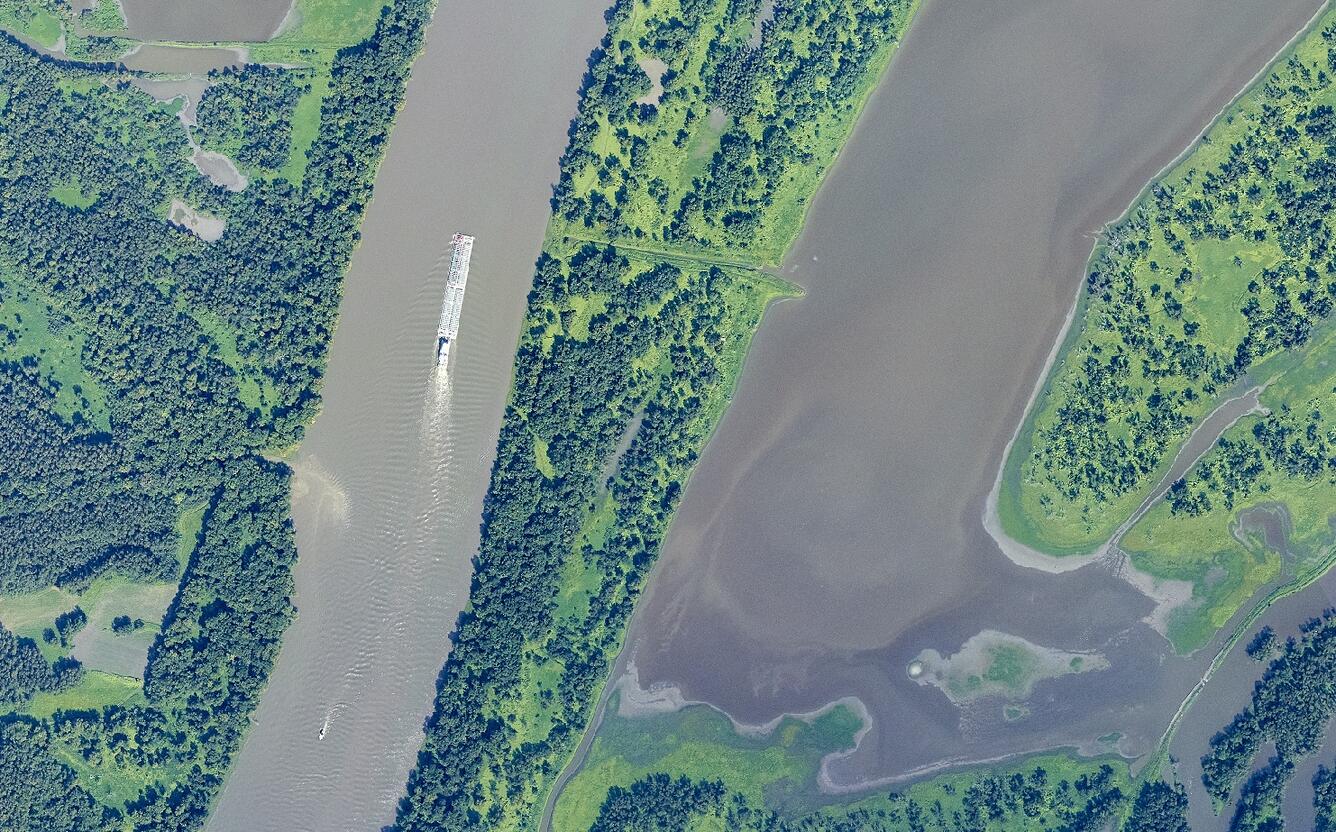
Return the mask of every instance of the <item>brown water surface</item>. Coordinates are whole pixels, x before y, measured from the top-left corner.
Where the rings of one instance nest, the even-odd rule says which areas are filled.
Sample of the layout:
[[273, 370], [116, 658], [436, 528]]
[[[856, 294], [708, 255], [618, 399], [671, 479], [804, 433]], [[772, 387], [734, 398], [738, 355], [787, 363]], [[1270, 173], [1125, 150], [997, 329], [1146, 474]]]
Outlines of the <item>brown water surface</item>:
[[[859, 752], [831, 767], [837, 786], [901, 776], [930, 766], [1064, 744], [1090, 745], [1093, 738], [1118, 731], [1128, 754], [1149, 749], [1210, 656], [1179, 660], [1141, 620], [1153, 605], [1103, 565], [1055, 576], [1018, 567], [1001, 554], [980, 523], [985, 496], [1080, 282], [1095, 237], [1323, 5], [1319, 0], [1124, 0], [1007, 0], [1003, 2], [928, 0], [820, 196], [785, 270], [809, 295], [774, 309], [757, 337], [735, 400], [693, 477], [632, 635], [641, 683], [671, 683], [751, 724], [854, 694], [867, 704], [875, 724]], [[983, 629], [1010, 633], [1051, 649], [1102, 652], [1113, 668], [1040, 682], [1030, 700], [1028, 718], [1007, 722], [998, 701], [960, 707], [906, 677], [905, 665], [924, 648], [950, 654]]]
[[121, 0], [130, 35], [136, 39], [200, 42], [262, 41], [269, 39], [282, 22], [294, 0]]
[[[549, 212], [548, 202], [587, 55], [602, 34], [605, 0], [572, 0], [534, 4], [503, 0], [451, 0], [432, 25], [385, 159], [349, 275], [325, 386], [323, 409], [295, 461], [294, 510], [299, 558], [295, 573], [297, 613], [251, 729], [208, 828], [214, 832], [369, 832], [390, 821], [418, 748], [452, 627], [467, 595], [479, 522], [523, 310]], [[448, 378], [434, 373], [435, 334], [448, 264], [449, 237], [459, 230], [476, 236], [460, 333]]]

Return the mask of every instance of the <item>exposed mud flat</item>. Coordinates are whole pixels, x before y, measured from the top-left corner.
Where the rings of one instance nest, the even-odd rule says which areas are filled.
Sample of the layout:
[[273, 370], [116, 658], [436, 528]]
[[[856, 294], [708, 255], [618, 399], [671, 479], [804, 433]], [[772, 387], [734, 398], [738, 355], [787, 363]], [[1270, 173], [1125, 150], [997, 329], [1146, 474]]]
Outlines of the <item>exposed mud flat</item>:
[[651, 80], [651, 89], [644, 95], [636, 99], [634, 103], [649, 105], [657, 105], [661, 99], [664, 91], [663, 82], [664, 75], [668, 68], [665, 62], [657, 58], [648, 58], [640, 61], [639, 66]]
[[235, 192], [243, 191], [249, 183], [247, 177], [239, 171], [234, 162], [226, 155], [211, 151], [207, 151], [195, 146], [190, 160], [197, 170], [217, 186]]
[[[807, 298], [774, 308], [756, 339], [735, 400], [694, 476], [634, 627], [631, 650], [647, 687], [675, 684], [685, 700], [710, 702], [743, 724], [763, 724], [786, 712], [803, 713], [846, 696], [863, 701], [874, 723], [855, 754], [828, 764], [832, 788], [891, 781], [952, 765], [1052, 747], [1106, 748], [1110, 736], [1127, 755], [1149, 750], [1209, 660], [1209, 651], [1181, 660], [1146, 622], [1157, 604], [1123, 578], [1120, 557], [1093, 558], [1090, 566], [1056, 575], [1018, 565], [1001, 552], [980, 521], [999, 463], [1072, 304], [1098, 229], [1118, 216], [1154, 175], [1181, 152], [1322, 5], [1318, 0], [1242, 0], [1223, 14], [1212, 0], [961, 3], [928, 0], [813, 209], [784, 275], [807, 288]], [[1110, 671], [1066, 675], [1039, 683], [1021, 711], [1009, 714], [996, 701], [959, 705], [908, 677], [906, 666], [926, 649], [948, 654], [985, 629], [1106, 658]]]
[[226, 227], [226, 221], [221, 218], [199, 211], [178, 199], [173, 199], [169, 208], [168, 218], [172, 223], [184, 228], [206, 242], [213, 242], [220, 239]]

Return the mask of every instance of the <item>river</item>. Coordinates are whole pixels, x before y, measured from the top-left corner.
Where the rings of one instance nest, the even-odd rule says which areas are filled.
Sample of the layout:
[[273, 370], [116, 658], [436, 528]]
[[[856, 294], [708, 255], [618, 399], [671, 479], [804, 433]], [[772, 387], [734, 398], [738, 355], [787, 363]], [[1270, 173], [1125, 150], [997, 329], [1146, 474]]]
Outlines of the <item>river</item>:
[[[644, 603], [635, 618], [630, 646], [643, 685], [677, 685], [687, 699], [708, 702], [754, 725], [851, 695], [867, 705], [874, 726], [856, 753], [831, 765], [837, 788], [893, 781], [937, 766], [1062, 745], [1100, 750], [1093, 738], [1120, 732], [1120, 751], [1134, 755], [1150, 748], [1214, 651], [1180, 660], [1144, 621], [1154, 604], [1119, 577], [1116, 559], [1058, 576], [1020, 567], [1003, 555], [981, 525], [982, 510], [1004, 451], [1071, 305], [1098, 230], [1119, 215], [1155, 173], [1179, 154], [1322, 4], [1317, 0], [1180, 0], [1010, 0], [1003, 2], [928, 0], [814, 205], [784, 273], [808, 290], [805, 299], [773, 308], [755, 341], [735, 399], [692, 479]], [[1023, 719], [1007, 719], [997, 700], [956, 706], [938, 690], [909, 680], [904, 668], [924, 649], [954, 654], [972, 636], [990, 630], [1013, 634], [1050, 649], [1100, 652], [1112, 668], [1039, 682]]]
[[[207, 828], [215, 832], [374, 830], [390, 821], [418, 747], [452, 626], [467, 594], [479, 523], [527, 291], [549, 213], [548, 201], [587, 56], [602, 34], [605, 0], [574, 0], [538, 4], [445, 0], [415, 70], [362, 230], [363, 238], [348, 275], [324, 391], [324, 406], [295, 459], [294, 508], [299, 558], [295, 575], [297, 612], [248, 736]], [[434, 336], [446, 272], [450, 236], [458, 230], [477, 236], [461, 329], [448, 382], [434, 375]]]

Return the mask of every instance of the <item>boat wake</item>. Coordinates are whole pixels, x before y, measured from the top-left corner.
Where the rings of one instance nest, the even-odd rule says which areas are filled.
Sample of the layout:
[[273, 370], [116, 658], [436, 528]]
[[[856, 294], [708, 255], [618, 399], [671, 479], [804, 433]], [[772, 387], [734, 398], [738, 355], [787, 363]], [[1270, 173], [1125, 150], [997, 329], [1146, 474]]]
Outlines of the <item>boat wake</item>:
[[339, 711], [348, 707], [348, 703], [342, 702], [338, 702], [331, 706], [327, 711], [317, 737], [318, 740], [324, 740], [328, 734], [333, 720]]

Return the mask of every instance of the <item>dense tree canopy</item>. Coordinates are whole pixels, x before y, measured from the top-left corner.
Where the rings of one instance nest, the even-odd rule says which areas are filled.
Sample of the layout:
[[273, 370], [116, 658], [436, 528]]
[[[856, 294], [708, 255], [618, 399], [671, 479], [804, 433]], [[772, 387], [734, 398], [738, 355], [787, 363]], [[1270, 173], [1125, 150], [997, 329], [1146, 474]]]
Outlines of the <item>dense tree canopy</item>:
[[[48, 696], [56, 714], [42, 721], [21, 715], [32, 695], [83, 691], [80, 665], [65, 657], [49, 664], [35, 644], [0, 628], [0, 710], [19, 712], [0, 718], [0, 827], [9, 830], [191, 830], [200, 828], [248, 726], [291, 615], [293, 547], [288, 468], [263, 456], [298, 442], [315, 411], [345, 268], [432, 4], [426, 0], [400, 0], [385, 9], [368, 41], [310, 54], [312, 66], [250, 66], [212, 76], [193, 126], [179, 116], [180, 102], [157, 102], [120, 66], [51, 60], [7, 36], [0, 40], [0, 459], [0, 593], [29, 592], [56, 585], [77, 594], [102, 575], [180, 584], [148, 656], [141, 693], [93, 708], [95, 686], [76, 697]], [[192, 140], [232, 158], [250, 179], [240, 191], [220, 188], [191, 164]], [[175, 200], [225, 222], [222, 235], [211, 242], [168, 220], [166, 207]], [[51, 621], [49, 650], [65, 653], [88, 617], [77, 607]], [[204, 511], [197, 535], [182, 539], [193, 506]], [[122, 614], [111, 629], [127, 633], [146, 625]]]
[[[556, 186], [548, 245], [539, 259], [483, 516], [481, 540], [468, 607], [459, 619], [422, 748], [395, 825], [404, 831], [532, 826], [542, 811], [547, 792], [584, 730], [699, 451], [725, 406], [744, 350], [767, 301], [787, 291], [775, 281], [737, 263], [777, 260], [794, 235], [804, 207], [913, 9], [909, 2], [778, 3], [747, 68], [732, 63], [756, 27], [757, 6], [723, 0], [618, 0], [608, 14], [608, 34], [593, 54]], [[711, 101], [726, 103], [742, 118], [744, 92], [763, 86], [777, 99], [730, 126], [711, 127]], [[667, 66], [660, 79], [648, 77], [656, 59]], [[656, 79], [664, 89], [657, 102], [647, 101]], [[827, 130], [819, 147], [811, 131]]]

